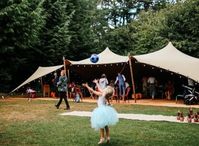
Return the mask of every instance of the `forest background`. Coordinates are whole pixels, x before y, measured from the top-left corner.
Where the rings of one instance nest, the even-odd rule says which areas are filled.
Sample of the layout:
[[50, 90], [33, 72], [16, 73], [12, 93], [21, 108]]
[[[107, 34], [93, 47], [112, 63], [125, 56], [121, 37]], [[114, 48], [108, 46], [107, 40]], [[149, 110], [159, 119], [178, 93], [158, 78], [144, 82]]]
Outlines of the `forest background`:
[[199, 58], [199, 0], [1, 0], [0, 3], [0, 92], [8, 92], [18, 85], [28, 77], [40, 66], [47, 66], [58, 65], [63, 63], [62, 59], [64, 55], [67, 59], [76, 60], [80, 60], [88, 57], [93, 53], [98, 53], [108, 47], [114, 52], [121, 55], [126, 55], [130, 53], [134, 55], [147, 53], [155, 51], [165, 46], [171, 41], [176, 48], [189, 55]]

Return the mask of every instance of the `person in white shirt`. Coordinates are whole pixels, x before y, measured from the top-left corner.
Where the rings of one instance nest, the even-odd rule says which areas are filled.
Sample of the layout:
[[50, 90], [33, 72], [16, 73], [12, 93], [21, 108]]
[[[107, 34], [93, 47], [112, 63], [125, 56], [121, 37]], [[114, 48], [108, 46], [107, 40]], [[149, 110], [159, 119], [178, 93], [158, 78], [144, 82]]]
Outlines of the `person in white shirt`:
[[156, 86], [155, 86], [157, 81], [156, 81], [155, 77], [152, 76], [148, 78], [147, 83], [148, 83], [150, 96], [152, 97], [153, 100], [156, 94]]
[[105, 74], [102, 74], [100, 79], [99, 80], [99, 84], [101, 89], [105, 89], [109, 83], [107, 78]]

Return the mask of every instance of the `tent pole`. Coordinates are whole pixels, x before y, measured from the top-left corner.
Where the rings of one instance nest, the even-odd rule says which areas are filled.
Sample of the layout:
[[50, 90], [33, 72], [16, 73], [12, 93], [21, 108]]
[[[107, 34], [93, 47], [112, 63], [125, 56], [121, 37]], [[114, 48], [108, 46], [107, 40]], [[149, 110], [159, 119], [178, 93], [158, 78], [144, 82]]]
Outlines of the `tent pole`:
[[68, 80], [70, 83], [70, 73], [68, 68], [67, 72], [68, 76]]
[[130, 54], [128, 54], [129, 60], [129, 64], [131, 77], [132, 87], [133, 91], [133, 95], [135, 103], [136, 103], [135, 89], [135, 85], [133, 73], [132, 65], [131, 58]]
[[41, 76], [40, 78], [41, 87], [41, 91], [42, 97], [44, 97], [43, 94], [43, 81]]
[[[63, 55], [63, 62], [65, 74], [66, 79], [67, 77], [67, 76], [66, 73], [67, 75], [66, 68], [65, 57]], [[67, 99], [69, 97], [68, 94], [69, 96], [68, 91], [68, 86], [65, 88], [67, 88], [66, 91]], [[68, 80], [68, 79], [67, 78], [67, 80]]]

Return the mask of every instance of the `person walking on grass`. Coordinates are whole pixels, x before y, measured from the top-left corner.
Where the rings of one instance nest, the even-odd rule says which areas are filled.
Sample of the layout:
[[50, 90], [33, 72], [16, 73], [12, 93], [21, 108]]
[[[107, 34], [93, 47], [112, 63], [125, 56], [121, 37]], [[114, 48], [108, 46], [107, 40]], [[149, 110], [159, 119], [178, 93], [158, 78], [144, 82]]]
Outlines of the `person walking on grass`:
[[66, 106], [66, 110], [69, 110], [70, 108], [69, 102], [68, 101], [66, 93], [67, 95], [67, 78], [65, 74], [65, 70], [62, 70], [60, 74], [59, 81], [58, 80], [57, 84], [59, 95], [59, 100], [57, 104], [55, 105], [58, 110], [60, 105], [61, 104], [63, 99], [64, 99]]
[[[110, 106], [109, 99], [113, 94], [114, 89], [110, 86], [108, 86], [104, 89], [101, 89], [99, 84], [97, 80], [92, 81], [97, 85], [98, 89], [98, 91], [95, 90], [89, 86], [88, 85], [87, 83], [82, 85], [87, 88], [89, 91], [98, 96], [98, 102], [97, 100], [98, 107], [94, 109], [91, 115], [91, 127], [95, 129], [96, 130], [100, 130], [100, 139], [98, 143], [99, 144], [101, 144], [105, 142], [108, 143], [110, 142], [110, 132], [109, 125], [113, 125], [117, 123], [119, 120], [117, 115], [117, 111], [112, 107]], [[105, 134], [106, 132], [106, 136]]]

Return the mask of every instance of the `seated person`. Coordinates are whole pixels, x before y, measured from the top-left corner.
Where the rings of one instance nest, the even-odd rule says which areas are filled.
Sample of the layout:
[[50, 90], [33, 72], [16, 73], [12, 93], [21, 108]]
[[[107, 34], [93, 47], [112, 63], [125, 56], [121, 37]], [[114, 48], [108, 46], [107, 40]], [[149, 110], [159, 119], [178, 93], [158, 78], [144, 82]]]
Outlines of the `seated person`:
[[82, 88], [78, 85], [76, 85], [74, 91], [75, 89], [75, 97], [74, 95], [75, 101], [78, 101], [81, 102], [79, 101], [80, 99], [83, 100], [83, 95], [81, 89]]
[[170, 80], [166, 83], [165, 88], [165, 93], [166, 99], [170, 100], [172, 97], [174, 93], [174, 85], [173, 84]]

